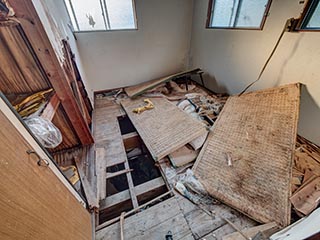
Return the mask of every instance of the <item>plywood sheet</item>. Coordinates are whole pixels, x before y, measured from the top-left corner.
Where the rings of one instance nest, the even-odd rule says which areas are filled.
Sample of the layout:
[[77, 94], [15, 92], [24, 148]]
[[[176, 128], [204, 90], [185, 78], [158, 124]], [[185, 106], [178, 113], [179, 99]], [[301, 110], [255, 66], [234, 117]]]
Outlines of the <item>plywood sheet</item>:
[[164, 77], [157, 79], [145, 82], [144, 83], [129, 87], [125, 88], [125, 91], [129, 97], [136, 97], [142, 94], [146, 91], [151, 89], [161, 84], [162, 83], [167, 82], [175, 78], [184, 76], [188, 74], [191, 74], [199, 72], [201, 70], [198, 68], [196, 69], [189, 70], [187, 71], [181, 72]]
[[127, 114], [137, 130], [139, 134], [155, 160], [158, 160], [173, 152], [203, 134], [207, 131], [203, 124], [184, 112], [164, 98], [153, 98], [152, 101], [154, 105], [154, 109], [145, 111], [139, 114], [133, 113], [133, 109], [139, 107], [144, 106], [143, 98], [139, 98], [134, 100], [128, 99], [121, 102]]
[[296, 137], [300, 91], [299, 84], [292, 84], [282, 87], [235, 96], [229, 98], [216, 123], [197, 159], [193, 171], [210, 194], [231, 206], [243, 212], [259, 222], [269, 222], [274, 221], [283, 226], [290, 224], [290, 185], [293, 153]]

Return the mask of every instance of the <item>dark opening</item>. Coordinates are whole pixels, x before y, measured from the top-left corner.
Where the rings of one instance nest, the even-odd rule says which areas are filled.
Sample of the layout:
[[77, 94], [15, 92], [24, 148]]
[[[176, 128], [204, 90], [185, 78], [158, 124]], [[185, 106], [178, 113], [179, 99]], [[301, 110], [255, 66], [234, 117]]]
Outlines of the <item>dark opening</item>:
[[121, 175], [113, 177], [109, 179], [107, 179], [107, 196], [110, 196], [122, 191], [129, 189], [128, 182], [127, 183], [127, 178], [126, 174], [121, 174]]
[[133, 132], [137, 131], [136, 130], [134, 126], [127, 115], [123, 116], [118, 117], [118, 121], [120, 126], [120, 130], [122, 135]]
[[142, 154], [133, 157], [129, 159], [129, 167], [134, 170], [131, 173], [133, 179], [133, 183], [135, 187], [136, 186], [161, 176], [161, 174], [159, 170], [155, 165], [155, 163], [153, 159], [147, 154]]

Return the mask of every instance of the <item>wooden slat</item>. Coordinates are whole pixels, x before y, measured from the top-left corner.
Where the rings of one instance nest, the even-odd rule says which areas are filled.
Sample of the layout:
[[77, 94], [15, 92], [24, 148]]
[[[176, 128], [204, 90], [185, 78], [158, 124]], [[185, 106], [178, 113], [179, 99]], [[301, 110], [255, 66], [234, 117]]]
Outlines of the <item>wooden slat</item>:
[[173, 74], [168, 76], [153, 80], [140, 84], [133, 86], [125, 88], [125, 91], [129, 97], [136, 97], [142, 94], [146, 91], [151, 89], [157, 86], [162, 83], [167, 82], [173, 79], [174, 78], [181, 77], [187, 75], [193, 74], [198, 72], [201, 70], [198, 68], [196, 69], [194, 69], [186, 71]]
[[47, 89], [51, 87], [44, 77], [34, 56], [30, 51], [27, 44], [19, 31], [17, 26], [10, 27], [10, 26], [5, 27], [1, 26], [0, 29], [0, 63], [1, 61], [0, 70], [0, 89], [3, 93], [8, 94], [32, 93]]
[[207, 131], [204, 125], [174, 105], [164, 98], [157, 98], [151, 99], [154, 105], [154, 109], [145, 111], [140, 114], [133, 113], [133, 109], [144, 105], [142, 97], [134, 100], [128, 99], [121, 102], [122, 105], [134, 126], [150, 152], [152, 156], [155, 160], [158, 160], [178, 149], [194, 139], [202, 135]]
[[[121, 202], [123, 202], [127, 200], [130, 200], [130, 194], [129, 190], [126, 190], [119, 193], [110, 196], [101, 201], [100, 202], [100, 210], [102, 210], [115, 205]], [[139, 196], [158, 188], [159, 188], [166, 185], [165, 184], [161, 176], [158, 178], [154, 179], [139, 185], [135, 186], [135, 190], [136, 196]]]
[[56, 94], [54, 94], [50, 99], [45, 108], [41, 114], [41, 117], [46, 119], [50, 121], [52, 121], [53, 118], [56, 113], [57, 110], [60, 104], [60, 100], [58, 98]]
[[124, 174], [128, 172], [133, 171], [133, 169], [123, 169], [125, 170], [121, 170], [116, 172], [107, 172], [106, 178], [108, 179]]
[[[31, 0], [19, 1], [21, 0], [8, 0], [9, 4], [13, 8], [25, 34], [29, 41], [33, 49], [36, 49], [37, 57], [46, 73], [46, 75], [58, 96], [74, 129], [83, 145], [87, 145], [93, 143], [93, 138], [86, 122], [73, 95], [72, 90], [69, 84], [67, 75], [62, 67], [60, 60], [43, 26], [35, 8]], [[56, 25], [51, 28], [47, 28], [48, 31], [52, 31], [52, 28], [57, 29]], [[44, 12], [43, 17], [48, 18], [48, 13]], [[44, 10], [40, 7], [39, 11]], [[56, 38], [51, 40], [55, 42]]]
[[86, 197], [88, 203], [89, 209], [95, 209], [95, 210], [99, 209], [99, 203], [94, 191], [93, 187], [89, 182], [86, 175], [85, 176], [84, 165], [84, 160], [83, 158], [75, 157], [75, 161], [76, 165], [80, 178]]
[[300, 89], [299, 84], [292, 84], [281, 87], [230, 97], [219, 116], [214, 127], [201, 151], [193, 169], [195, 174], [205, 187], [209, 194], [261, 222], [266, 222], [274, 221], [283, 226], [290, 224], [290, 214], [291, 210], [289, 198], [291, 193], [291, 173], [297, 129], [299, 107]]

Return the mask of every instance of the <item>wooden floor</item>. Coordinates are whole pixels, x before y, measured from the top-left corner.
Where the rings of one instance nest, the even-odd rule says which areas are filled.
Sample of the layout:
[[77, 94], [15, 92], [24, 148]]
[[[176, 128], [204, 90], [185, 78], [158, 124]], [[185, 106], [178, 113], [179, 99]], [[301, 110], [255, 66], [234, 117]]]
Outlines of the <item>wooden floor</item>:
[[[240, 213], [221, 203], [217, 204], [212, 203], [205, 205], [205, 211], [174, 191], [174, 196], [157, 204], [147, 208], [136, 214], [126, 217], [124, 223], [124, 239], [165, 239], [166, 234], [171, 231], [174, 240], [181, 239], [222, 239], [222, 237], [237, 231], [224, 220], [227, 219], [232, 222], [240, 229], [254, 226], [258, 224]], [[127, 161], [126, 155], [121, 154], [111, 154], [120, 148], [122, 152], [125, 152], [120, 133], [119, 124], [116, 117], [123, 114], [122, 109], [109, 101], [109, 100], [101, 99], [95, 103], [94, 128], [96, 147], [97, 175], [99, 187], [105, 189], [106, 170], [107, 166]], [[96, 232], [96, 240], [120, 239], [120, 223], [117, 222]], [[166, 174], [167, 170], [165, 165], [161, 166], [160, 160], [160, 169], [168, 187], [172, 189], [171, 181]], [[131, 193], [127, 192], [120, 193], [128, 199]], [[100, 199], [105, 198], [105, 193], [100, 193]], [[136, 195], [139, 188], [134, 188]], [[106, 202], [100, 200], [100, 204]], [[158, 184], [164, 185], [162, 181]], [[159, 179], [153, 180], [158, 181]]]
[[[171, 231], [174, 240], [183, 239], [222, 239], [222, 237], [236, 231], [236, 230], [225, 221], [224, 218], [230, 220], [241, 229], [251, 227], [256, 225], [256, 223], [245, 216], [233, 210], [227, 206], [222, 204], [215, 205], [211, 205], [210, 209], [213, 213], [214, 217], [210, 216], [204, 211], [183, 197], [175, 193], [175, 196], [132, 216], [125, 219], [124, 224], [124, 235], [125, 239], [146, 239], [163, 240], [168, 231]], [[118, 222], [97, 232], [96, 233], [96, 240], [120, 239], [120, 223]]]

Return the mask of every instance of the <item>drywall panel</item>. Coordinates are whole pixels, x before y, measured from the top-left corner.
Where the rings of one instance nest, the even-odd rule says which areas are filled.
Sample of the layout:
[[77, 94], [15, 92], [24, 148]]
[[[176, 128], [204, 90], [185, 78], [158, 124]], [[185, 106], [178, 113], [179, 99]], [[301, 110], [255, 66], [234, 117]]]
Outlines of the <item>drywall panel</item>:
[[185, 69], [188, 57], [192, 20], [192, 14], [193, 0], [136, 0], [136, 6], [138, 26], [138, 30], [76, 33], [78, 47], [85, 72], [93, 90], [99, 90], [108, 89], [131, 85], [154, 79], [177, 72]]
[[[287, 19], [293, 17], [299, 17], [304, 6], [297, 0], [273, 0], [263, 31], [253, 30], [229, 30], [207, 29], [205, 27], [207, 14], [208, 0], [198, 0], [194, 2], [193, 24], [191, 45], [189, 67], [196, 66], [203, 69], [206, 86], [216, 91], [225, 91], [231, 94], [235, 94], [241, 92], [248, 84], [256, 79], [264, 63], [268, 57], [282, 30]], [[277, 86], [293, 82], [301, 82], [306, 85], [302, 89], [300, 118], [298, 130], [300, 134], [320, 145], [320, 133], [318, 125], [320, 121], [320, 71], [319, 64], [320, 50], [319, 46], [320, 38], [320, 32], [302, 32], [300, 33], [286, 33], [279, 45], [278, 49], [267, 68], [260, 81], [253, 86], [251, 90], [263, 89]]]
[[93, 101], [93, 93], [91, 85], [89, 82], [83, 67], [83, 63], [80, 58], [78, 48], [76, 44], [76, 40], [71, 29], [68, 25], [70, 21], [64, 2], [64, 0], [54, 0], [56, 1], [48, 0], [32, 0], [38, 14], [46, 30], [48, 36], [58, 56], [63, 56], [61, 39], [68, 39], [70, 45], [72, 50], [75, 55], [76, 61], [82, 78], [91, 101]]

